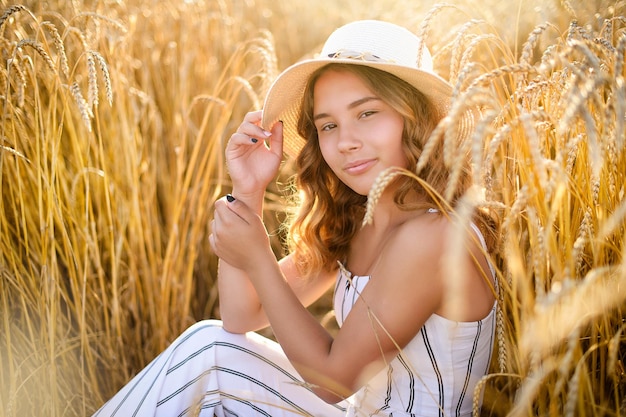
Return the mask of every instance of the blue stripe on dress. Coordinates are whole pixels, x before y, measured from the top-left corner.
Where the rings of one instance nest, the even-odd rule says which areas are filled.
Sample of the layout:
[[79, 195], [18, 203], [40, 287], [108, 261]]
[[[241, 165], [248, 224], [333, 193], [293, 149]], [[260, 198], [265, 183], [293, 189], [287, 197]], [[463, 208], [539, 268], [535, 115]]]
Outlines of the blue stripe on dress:
[[432, 365], [438, 382], [439, 400], [439, 416], [443, 417], [444, 401], [444, 390], [441, 372], [440, 371], [431, 345], [427, 334], [426, 327], [422, 327], [420, 331]]
[[[111, 417], [115, 416], [125, 402], [131, 395], [134, 390], [153, 367], [157, 364], [158, 360], [156, 360], [166, 353], [163, 352], [156, 357], [144, 370], [143, 374], [139, 378], [133, 386], [128, 392], [122, 401], [120, 401], [118, 405], [111, 415]], [[136, 417], [138, 413], [142, 406], [147, 394], [146, 394], [138, 404], [138, 405], [132, 416]], [[181, 343], [186, 340], [190, 337], [196, 332], [200, 330], [199, 328], [193, 332], [191, 332], [182, 339], [181, 338]], [[105, 407], [102, 407], [99, 411], [94, 414], [94, 417], [97, 417], [100, 413], [100, 411]], [[174, 353], [175, 349], [174, 349], [169, 353], [170, 358]], [[154, 387], [155, 380], [153, 380], [150, 388]], [[149, 392], [150, 390], [145, 391]], [[168, 361], [164, 362], [167, 363]]]
[[[168, 369], [167, 374], [169, 374], [180, 367], [184, 365], [187, 361], [216, 346], [226, 347], [241, 351], [262, 361], [271, 366], [292, 380], [301, 383], [302, 381], [275, 363], [269, 360], [265, 357], [254, 351], [242, 347], [236, 344], [230, 343], [229, 342], [215, 341], [198, 350], [177, 364]], [[306, 387], [309, 391], [311, 390], [307, 387]]]
[[[214, 366], [179, 387], [176, 391], [159, 401], [156, 405], [158, 407], [164, 404], [207, 375], [211, 372], [225, 372], [245, 379], [263, 388], [305, 416], [312, 416], [311, 414], [271, 387], [241, 372], [226, 368]], [[195, 357], [215, 347], [220, 346], [238, 350], [260, 360], [274, 368], [304, 389], [311, 391], [302, 381], [275, 363], [255, 352], [232, 343], [216, 341], [202, 347], [191, 354], [167, 370], [165, 374], [170, 374], [182, 367]], [[163, 372], [165, 367], [171, 360], [161, 357], [167, 353], [167, 358], [172, 357], [185, 342], [197, 332], [205, 330], [206, 326], [197, 328], [181, 337], [174, 346], [158, 355], [146, 368], [116, 407], [111, 416], [116, 415], [120, 409], [132, 395], [137, 387], [142, 386], [141, 382], [160, 361], [162, 364], [159, 374]], [[153, 389], [156, 379], [148, 385], [148, 389], [142, 388], [143, 395], [132, 415], [137, 416], [142, 407], [149, 392]], [[270, 416], [249, 401], [229, 396], [232, 399], [248, 405], [256, 411], [265, 415]], [[222, 402], [211, 402], [201, 406], [204, 410]], [[341, 411], [345, 411], [345, 408], [336, 403], [331, 406]], [[191, 406], [184, 410], [180, 415], [185, 415], [195, 407]], [[104, 405], [94, 416], [98, 416]], [[219, 393], [224, 397], [228, 394]]]
[[458, 401], [456, 411], [456, 415], [459, 416], [461, 411], [462, 404], [466, 394], [469, 385], [473, 363], [475, 356], [477, 352], [477, 346], [480, 338], [482, 325], [482, 321], [478, 321], [477, 329], [469, 359], [466, 374], [462, 391]]
[[[214, 366], [200, 374], [200, 375], [184, 384], [178, 389], [171, 394], [161, 400], [157, 404], [158, 407], [175, 397], [186, 389], [194, 384], [210, 373], [213, 372], [224, 372], [244, 379], [262, 388], [284, 402], [305, 415], [310, 415], [307, 411], [300, 407], [295, 403], [270, 386], [257, 379], [251, 377], [244, 373], [228, 368]], [[249, 403], [248, 401], [235, 397], [232, 399], [237, 399], [244, 403]]]
[[407, 407], [405, 411], [408, 413], [412, 413], [414, 405], [415, 397], [415, 376], [410, 367], [405, 360], [403, 355], [400, 353], [397, 357], [399, 361], [403, 366], [407, 372], [409, 376], [409, 401]]

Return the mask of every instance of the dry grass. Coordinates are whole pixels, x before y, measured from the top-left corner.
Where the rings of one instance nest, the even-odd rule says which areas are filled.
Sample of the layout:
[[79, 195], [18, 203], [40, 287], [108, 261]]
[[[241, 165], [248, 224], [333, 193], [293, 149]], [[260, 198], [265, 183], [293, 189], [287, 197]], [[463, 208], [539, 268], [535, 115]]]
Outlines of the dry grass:
[[[221, 157], [224, 143], [246, 110], [261, 107], [261, 98], [279, 69], [313, 50], [336, 25], [355, 18], [378, 17], [401, 23], [425, 35], [441, 72], [454, 83], [457, 100], [446, 123], [454, 122], [468, 106], [481, 105], [484, 116], [470, 142], [460, 148], [451, 145], [451, 132], [445, 139], [446, 160], [453, 165], [460, 149], [471, 153], [476, 177], [486, 192], [467, 195], [461, 215], [479, 204], [499, 208], [504, 222], [502, 250], [498, 259], [501, 307], [493, 372], [480, 384], [485, 391], [484, 415], [620, 415], [625, 401], [623, 329], [626, 271], [624, 263], [626, 165], [624, 59], [626, 40], [623, 2], [484, 2], [467, 0], [457, 6], [381, 1], [365, 10], [359, 2], [306, 2], [297, 11], [289, 1], [129, 1], [125, 3], [73, 0], [2, 5], [0, 24], [1, 53], [0, 202], [0, 416], [36, 415], [65, 416], [88, 415], [194, 320], [216, 316], [215, 261], [206, 241], [212, 201], [230, 190]], [[279, 188], [270, 189], [266, 217], [272, 231], [283, 214]]]

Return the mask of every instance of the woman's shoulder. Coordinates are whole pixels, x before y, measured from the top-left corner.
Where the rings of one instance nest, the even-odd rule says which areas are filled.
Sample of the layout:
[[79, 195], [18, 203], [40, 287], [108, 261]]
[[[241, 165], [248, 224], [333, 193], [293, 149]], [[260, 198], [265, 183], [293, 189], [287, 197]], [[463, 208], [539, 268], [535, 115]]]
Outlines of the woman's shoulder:
[[420, 270], [426, 266], [430, 267], [438, 263], [445, 250], [447, 237], [451, 233], [452, 222], [445, 216], [438, 212], [430, 212], [426, 211], [418, 215], [412, 216], [398, 225], [381, 255], [381, 267], [386, 269], [399, 271]]
[[[446, 304], [442, 305], [438, 312], [441, 316], [458, 321], [474, 321], [484, 318], [492, 308], [494, 300], [491, 281], [485, 278], [492, 275], [485, 253], [486, 249], [480, 241], [482, 235], [473, 224], [471, 220], [461, 221], [441, 213], [427, 216], [416, 216], [403, 224], [391, 249], [387, 255], [385, 264], [406, 280], [426, 279], [429, 285], [442, 284], [440, 295], [451, 289], [447, 286], [451, 280], [443, 278], [448, 274], [455, 274], [455, 287], [451, 294], [456, 297], [452, 307]], [[419, 275], [413, 272], [420, 271]], [[461, 304], [464, 308], [460, 309]]]
[[395, 249], [401, 253], [410, 254], [414, 257], [419, 257], [421, 253], [427, 256], [434, 256], [441, 255], [455, 248], [462, 248], [476, 256], [484, 255], [485, 251], [483, 234], [473, 223], [471, 219], [464, 222], [456, 219], [450, 215], [432, 209], [426, 213], [411, 217], [399, 226], [393, 240]]
[[426, 209], [409, 218], [398, 226], [395, 235], [395, 239], [399, 244], [406, 245], [408, 249], [424, 244], [430, 248], [437, 243], [443, 243], [452, 229], [453, 225], [449, 217], [437, 210], [433, 209]]

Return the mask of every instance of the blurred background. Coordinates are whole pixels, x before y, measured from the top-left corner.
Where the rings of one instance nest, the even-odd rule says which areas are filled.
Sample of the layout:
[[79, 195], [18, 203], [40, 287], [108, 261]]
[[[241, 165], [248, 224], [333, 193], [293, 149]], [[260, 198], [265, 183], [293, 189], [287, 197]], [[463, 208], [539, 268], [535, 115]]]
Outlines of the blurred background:
[[[497, 340], [491, 372], [478, 387], [485, 400], [482, 415], [616, 416], [626, 411], [623, 330], [626, 272], [624, 262], [626, 157], [624, 63], [626, 20], [623, 1], [490, 0], [436, 1], [274, 0], [33, 0], [21, 2], [0, 0], [0, 112], [0, 416], [85, 416], [91, 414], [189, 325], [203, 318], [219, 318], [215, 278], [217, 261], [207, 243], [213, 201], [231, 190], [222, 157], [225, 143], [247, 111], [261, 108], [265, 92], [276, 75], [288, 65], [315, 53], [333, 29], [354, 19], [373, 18], [396, 22], [423, 36], [434, 57], [437, 70], [455, 86], [457, 108], [479, 104], [486, 118], [478, 126], [471, 144], [476, 178], [485, 188], [484, 202], [500, 211], [504, 226], [500, 253], [496, 260], [501, 290]], [[293, 162], [286, 159], [284, 173], [268, 190], [264, 215], [278, 257], [283, 252], [279, 223], [285, 214], [284, 198]], [[329, 296], [310, 308], [322, 320], [328, 320]]]

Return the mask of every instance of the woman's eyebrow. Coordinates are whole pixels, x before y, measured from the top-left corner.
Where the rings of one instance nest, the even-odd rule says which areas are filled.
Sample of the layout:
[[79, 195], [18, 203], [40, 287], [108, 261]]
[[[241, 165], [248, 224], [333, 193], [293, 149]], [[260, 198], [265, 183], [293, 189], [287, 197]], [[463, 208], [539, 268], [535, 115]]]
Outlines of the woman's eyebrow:
[[[361, 98], [351, 103], [347, 106], [348, 109], [352, 109], [359, 106], [360, 105], [369, 102], [369, 101], [380, 100], [380, 98], [379, 97], [371, 96], [368, 96]], [[319, 113], [319, 114], [313, 116], [313, 121], [317, 121], [319, 119], [327, 117], [330, 117], [330, 115], [326, 113]]]
[[353, 102], [348, 105], [348, 108], [351, 109], [356, 107], [362, 104], [369, 102], [369, 101], [380, 100], [380, 98], [373, 96], [367, 96]]

